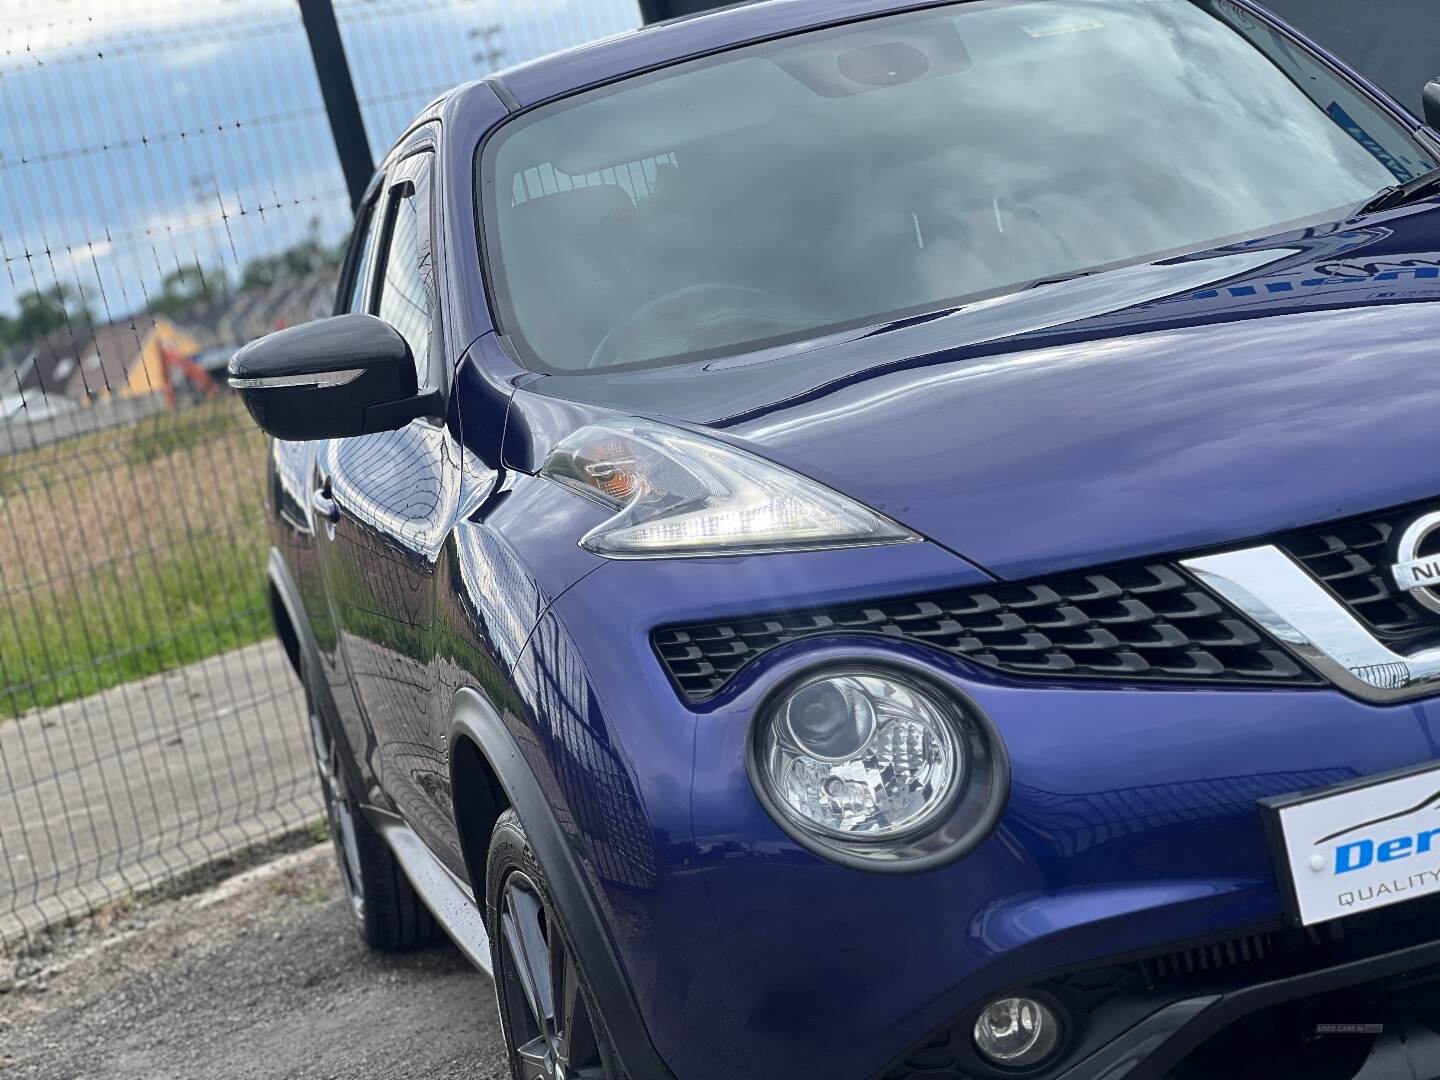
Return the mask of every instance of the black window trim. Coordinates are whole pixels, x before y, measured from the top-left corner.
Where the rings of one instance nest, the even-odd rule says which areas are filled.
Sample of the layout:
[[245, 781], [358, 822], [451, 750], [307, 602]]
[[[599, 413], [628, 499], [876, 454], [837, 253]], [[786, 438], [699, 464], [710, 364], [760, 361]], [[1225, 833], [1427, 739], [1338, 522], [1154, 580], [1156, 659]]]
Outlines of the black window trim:
[[[366, 313], [377, 314], [385, 268], [388, 264], [395, 219], [400, 200], [415, 195], [417, 178], [428, 184], [427, 226], [432, 270], [433, 308], [431, 312], [431, 344], [426, 378], [419, 388], [421, 392], [438, 391], [443, 397], [448, 395], [447, 365], [443, 361], [443, 298], [439, 275], [436, 174], [438, 159], [434, 140], [429, 139], [406, 148], [404, 154], [385, 165], [383, 182], [378, 187], [375, 210], [384, 214], [380, 230], [376, 233], [378, 247], [371, 261], [364, 308]], [[416, 175], [408, 174], [414, 170], [424, 170]]]
[[[366, 249], [376, 242], [376, 233], [373, 227], [381, 196], [381, 173], [377, 173], [364, 196], [355, 216], [355, 221], [338, 277], [336, 293], [332, 309], [332, 315], [351, 313], [351, 298], [354, 293], [356, 271]], [[367, 274], [373, 266], [373, 260], [367, 267]], [[357, 238], [363, 242], [357, 244]]]

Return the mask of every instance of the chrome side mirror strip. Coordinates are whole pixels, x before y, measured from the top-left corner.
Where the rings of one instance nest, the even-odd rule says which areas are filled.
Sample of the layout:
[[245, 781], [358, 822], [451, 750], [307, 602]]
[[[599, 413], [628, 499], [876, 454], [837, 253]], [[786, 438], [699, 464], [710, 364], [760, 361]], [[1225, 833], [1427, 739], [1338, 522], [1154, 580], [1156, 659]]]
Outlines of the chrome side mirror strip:
[[266, 388], [299, 388], [303, 387], [328, 388], [343, 386], [353, 381], [364, 373], [364, 369], [348, 369], [318, 373], [260, 377], [244, 377], [232, 376], [227, 380], [230, 387], [237, 390], [248, 390]]
[[1440, 647], [1408, 656], [1397, 653], [1372, 635], [1340, 601], [1286, 554], [1274, 546], [1264, 545], [1225, 553], [1184, 560], [1180, 563], [1205, 585], [1248, 616], [1338, 688], [1369, 703], [1391, 703], [1440, 693]]

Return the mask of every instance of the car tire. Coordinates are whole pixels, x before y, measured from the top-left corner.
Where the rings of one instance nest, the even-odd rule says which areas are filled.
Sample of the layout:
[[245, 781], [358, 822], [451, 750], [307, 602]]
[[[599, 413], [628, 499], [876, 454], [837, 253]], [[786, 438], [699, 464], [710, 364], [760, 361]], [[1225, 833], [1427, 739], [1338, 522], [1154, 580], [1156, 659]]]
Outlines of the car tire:
[[366, 946], [381, 953], [403, 951], [431, 944], [441, 936], [439, 926], [414, 890], [395, 857], [351, 793], [341, 747], [321, 718], [307, 680], [306, 699], [312, 747], [320, 780], [328, 830], [333, 843], [348, 909]]
[[516, 1080], [624, 1080], [625, 1075], [603, 1026], [589, 982], [575, 955], [572, 937], [554, 899], [546, 875], [527, 840], [522, 823], [512, 808], [501, 814], [492, 832], [486, 866], [486, 907], [494, 981], [512, 1077]]

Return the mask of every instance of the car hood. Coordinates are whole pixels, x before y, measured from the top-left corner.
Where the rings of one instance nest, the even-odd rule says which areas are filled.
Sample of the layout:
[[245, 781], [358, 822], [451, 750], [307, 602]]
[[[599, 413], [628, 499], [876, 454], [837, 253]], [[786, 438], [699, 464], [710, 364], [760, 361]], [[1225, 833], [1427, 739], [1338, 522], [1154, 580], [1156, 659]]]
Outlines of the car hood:
[[544, 377], [516, 394], [522, 409], [559, 437], [578, 417], [573, 409], [535, 409], [536, 399], [630, 413], [701, 427], [855, 497], [1006, 580], [1135, 557], [1224, 545], [1289, 528], [1440, 496], [1440, 209], [1422, 208], [1298, 232], [1184, 258], [1091, 275], [967, 306], [953, 312], [722, 361], [626, 373]]

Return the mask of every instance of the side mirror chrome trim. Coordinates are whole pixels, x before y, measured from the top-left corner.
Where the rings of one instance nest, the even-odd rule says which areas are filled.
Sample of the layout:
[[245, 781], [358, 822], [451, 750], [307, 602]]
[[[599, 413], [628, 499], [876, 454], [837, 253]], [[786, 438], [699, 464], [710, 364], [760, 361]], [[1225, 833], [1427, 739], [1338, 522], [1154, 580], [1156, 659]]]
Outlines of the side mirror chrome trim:
[[228, 385], [235, 390], [247, 390], [271, 388], [329, 388], [342, 386], [352, 382], [365, 372], [358, 368], [320, 373], [262, 377], [241, 377], [231, 376], [228, 380]]
[[1197, 576], [1201, 583], [1232, 604], [1341, 690], [1369, 703], [1383, 704], [1440, 694], [1440, 647], [1409, 655], [1399, 654], [1380, 641], [1336, 598], [1288, 555], [1270, 544], [1181, 561], [1181, 565]]

